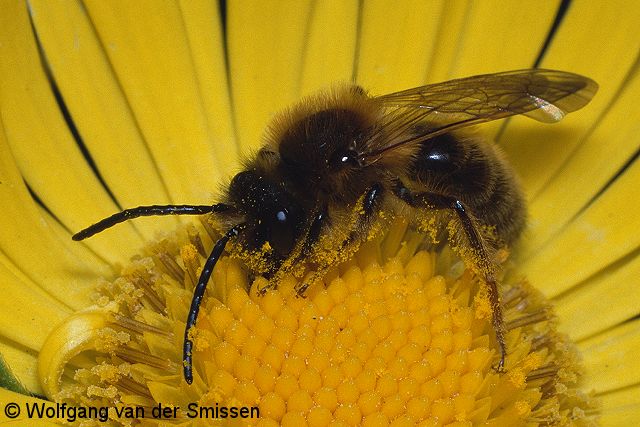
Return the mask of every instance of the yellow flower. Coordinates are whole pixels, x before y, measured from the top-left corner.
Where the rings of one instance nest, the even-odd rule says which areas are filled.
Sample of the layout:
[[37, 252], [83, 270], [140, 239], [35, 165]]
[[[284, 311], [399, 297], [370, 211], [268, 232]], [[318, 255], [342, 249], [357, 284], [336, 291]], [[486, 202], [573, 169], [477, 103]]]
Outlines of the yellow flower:
[[[640, 6], [634, 2], [458, 2], [401, 2], [370, 1], [228, 2], [222, 12], [213, 1], [154, 2], [92, 1], [81, 3], [6, 0], [0, 18], [0, 198], [3, 208], [0, 230], [1, 326], [0, 352], [5, 362], [0, 419], [7, 422], [6, 402], [18, 402], [21, 408], [37, 399], [20, 393], [45, 394], [37, 370], [37, 356], [55, 327], [80, 325], [69, 348], [81, 348], [82, 332], [105, 325], [104, 311], [89, 314], [85, 309], [107, 301], [94, 296], [110, 294], [101, 277], [113, 278], [157, 231], [173, 231], [183, 220], [156, 218], [123, 225], [80, 244], [71, 241], [70, 234], [127, 206], [174, 203], [212, 203], [223, 181], [238, 168], [236, 158], [259, 144], [261, 132], [272, 114], [302, 96], [337, 80], [355, 80], [377, 94], [461, 76], [537, 66], [581, 73], [595, 79], [602, 87], [591, 105], [557, 125], [548, 128], [520, 117], [483, 127], [502, 145], [522, 178], [530, 203], [529, 228], [506, 283], [518, 283], [522, 275], [551, 300], [559, 317], [558, 327], [578, 344], [585, 370], [581, 387], [599, 398], [602, 425], [629, 425], [640, 419], [640, 371], [634, 357], [640, 349], [639, 299], [636, 284], [640, 272], [638, 226], [637, 99], [640, 95], [637, 25], [640, 20]], [[522, 399], [509, 408], [526, 413], [529, 403]], [[359, 408], [371, 407], [376, 396], [368, 396]], [[89, 372], [86, 359], [74, 361]], [[113, 342], [129, 339], [114, 332]], [[270, 411], [281, 407], [275, 395]], [[343, 417], [357, 416], [347, 406]], [[23, 388], [10, 383], [11, 372]], [[120, 289], [110, 297], [128, 296]], [[156, 347], [154, 355], [172, 350]], [[99, 372], [126, 376], [128, 372]], [[174, 311], [180, 313], [179, 296]], [[412, 410], [423, 408], [417, 401]]]

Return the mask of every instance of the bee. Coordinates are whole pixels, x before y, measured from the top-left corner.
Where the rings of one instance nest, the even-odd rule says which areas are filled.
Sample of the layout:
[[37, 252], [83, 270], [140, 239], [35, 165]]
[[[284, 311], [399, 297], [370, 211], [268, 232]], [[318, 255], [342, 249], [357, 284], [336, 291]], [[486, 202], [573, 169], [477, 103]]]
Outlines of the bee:
[[[522, 191], [509, 164], [495, 145], [459, 134], [462, 128], [521, 114], [542, 122], [558, 122], [568, 113], [584, 107], [596, 93], [598, 85], [587, 77], [567, 72], [539, 69], [529, 69], [468, 77], [414, 88], [380, 96], [370, 96], [361, 86], [346, 84], [307, 99], [277, 116], [267, 130], [264, 145], [231, 180], [220, 202], [212, 205], [191, 205], [141, 206], [119, 212], [75, 234], [73, 240], [82, 240], [124, 221], [142, 216], [163, 215], [212, 215], [222, 230], [200, 274], [186, 321], [183, 350], [184, 379], [192, 383], [192, 344], [188, 331], [195, 325], [201, 301], [214, 268], [230, 240], [236, 247], [257, 253], [262, 251], [266, 267], [260, 273], [276, 276], [302, 260], [315, 259], [319, 271], [328, 268], [330, 257], [311, 256], [323, 251], [343, 251], [365, 241], [383, 210], [430, 212], [449, 212], [455, 227], [447, 233], [461, 244], [461, 251], [471, 255], [463, 258], [487, 285], [492, 311], [492, 324], [500, 351], [497, 370], [502, 370], [507, 352], [504, 325], [497, 278], [498, 265], [494, 258], [496, 245], [509, 246], [517, 240], [525, 225], [526, 209]], [[297, 291], [302, 296], [308, 285], [302, 285]], [[326, 236], [334, 236], [326, 245]], [[491, 238], [486, 229], [494, 230]]]

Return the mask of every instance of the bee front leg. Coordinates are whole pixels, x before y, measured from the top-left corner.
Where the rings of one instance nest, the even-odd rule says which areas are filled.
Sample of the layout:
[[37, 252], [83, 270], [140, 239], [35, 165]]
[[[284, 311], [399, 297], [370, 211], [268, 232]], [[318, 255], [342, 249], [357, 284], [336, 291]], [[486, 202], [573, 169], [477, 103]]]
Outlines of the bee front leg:
[[490, 303], [492, 310], [492, 323], [500, 351], [500, 359], [495, 369], [499, 372], [503, 371], [506, 353], [504, 318], [499, 294], [498, 285], [495, 275], [497, 267], [490, 257], [488, 251], [488, 246], [485, 238], [480, 231], [476, 221], [459, 199], [453, 196], [430, 192], [412, 192], [398, 180], [393, 190], [396, 196], [410, 206], [418, 208], [445, 209], [451, 209], [457, 214], [474, 255], [473, 259], [474, 267], [488, 286]]
[[369, 226], [374, 215], [378, 210], [384, 194], [384, 190], [382, 184], [376, 183], [371, 186], [364, 195], [364, 198], [362, 204], [362, 211], [353, 230], [352, 229], [349, 236], [341, 246], [343, 248], [357, 240]]
[[[383, 186], [379, 183], [374, 183], [367, 191], [364, 195], [361, 209], [361, 213], [358, 217], [354, 228], [350, 231], [349, 236], [334, 250], [341, 252], [359, 239], [369, 227], [371, 220], [378, 209], [383, 198], [384, 191]], [[306, 255], [311, 251], [312, 245], [320, 238], [322, 223], [327, 220], [326, 206], [323, 210], [319, 211], [312, 225], [303, 249], [302, 254]], [[302, 283], [297, 289], [298, 296], [304, 297], [304, 292], [308, 289], [310, 285], [321, 279], [328, 271], [331, 265], [321, 265], [310, 280]]]
[[[328, 219], [327, 206], [323, 204], [322, 208], [316, 211], [306, 226], [304, 232], [291, 253], [288, 256], [280, 265], [269, 279], [268, 283], [256, 291], [260, 296], [264, 296], [268, 291], [277, 289], [277, 285], [281, 282], [286, 274], [291, 271], [294, 266], [310, 254], [314, 244], [318, 241], [324, 226]], [[303, 283], [296, 286], [295, 291], [298, 297], [305, 298], [304, 294], [310, 284], [308, 283]]]
[[[307, 227], [304, 239], [297, 246], [287, 262], [287, 266], [291, 266], [297, 263], [305, 257], [307, 257], [311, 251], [314, 245], [318, 240], [321, 234], [322, 229], [328, 218], [327, 206], [325, 205], [315, 213], [310, 223]], [[304, 294], [310, 285], [309, 283], [303, 283], [295, 288], [297, 296], [301, 298], [305, 298]], [[283, 274], [285, 272], [281, 270]]]

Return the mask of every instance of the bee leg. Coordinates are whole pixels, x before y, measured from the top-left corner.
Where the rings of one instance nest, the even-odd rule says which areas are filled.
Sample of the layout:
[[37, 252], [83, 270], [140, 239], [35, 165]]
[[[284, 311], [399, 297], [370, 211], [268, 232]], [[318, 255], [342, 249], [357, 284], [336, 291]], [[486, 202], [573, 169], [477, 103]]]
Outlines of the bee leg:
[[[313, 219], [306, 226], [304, 234], [288, 257], [278, 268], [265, 286], [257, 290], [258, 294], [261, 296], [265, 295], [267, 291], [276, 289], [278, 284], [286, 273], [291, 271], [293, 266], [310, 253], [312, 246], [318, 239], [323, 225], [327, 218], [327, 207], [325, 206], [313, 214]], [[305, 284], [296, 287], [296, 292], [299, 297], [304, 297], [304, 293], [309, 285]]]
[[462, 202], [455, 197], [431, 192], [420, 192], [414, 193], [398, 181], [393, 190], [394, 194], [401, 200], [415, 208], [450, 209], [456, 213], [462, 225], [472, 251], [475, 255], [474, 266], [478, 271], [487, 285], [492, 312], [492, 323], [500, 351], [500, 359], [495, 369], [499, 372], [503, 371], [506, 354], [504, 319], [499, 295], [498, 284], [495, 278], [496, 265], [490, 259], [487, 248], [487, 244], [478, 227], [476, 222], [467, 210]]
[[308, 283], [303, 283], [302, 285], [296, 288], [296, 295], [298, 298], [302, 298], [305, 299], [306, 297], [305, 293], [308, 288], [309, 288], [310, 284]]
[[383, 198], [384, 190], [381, 184], [375, 183], [365, 193], [361, 212], [358, 218], [354, 229], [350, 231], [348, 238], [344, 240], [340, 246], [339, 251], [346, 249], [350, 245], [357, 241], [368, 229], [370, 225], [372, 217], [378, 209]]
[[[322, 227], [326, 222], [328, 217], [326, 204], [323, 208], [317, 211], [309, 227], [305, 238], [300, 249], [296, 255], [294, 262], [297, 262], [304, 257], [310, 254], [313, 244], [317, 242], [321, 234]], [[305, 298], [304, 294], [311, 284], [306, 282], [296, 287], [297, 296], [301, 298]], [[316, 280], [312, 280], [313, 283]]]
[[183, 369], [184, 377], [187, 383], [191, 384], [193, 380], [192, 369], [192, 353], [193, 343], [189, 338], [189, 330], [195, 326], [201, 302], [209, 280], [216, 264], [223, 252], [227, 243], [232, 237], [236, 237], [244, 227], [244, 224], [239, 224], [234, 226], [223, 235], [215, 244], [203, 268], [194, 291], [190, 308], [186, 323], [183, 347]]
[[364, 197], [362, 209], [362, 213], [359, 217], [355, 229], [351, 231], [349, 238], [343, 243], [342, 248], [354, 242], [360, 235], [361, 237], [363, 231], [367, 228], [383, 197], [384, 191], [382, 185], [378, 183], [376, 183], [369, 188], [365, 194]]
[[[365, 192], [362, 208], [362, 213], [358, 218], [356, 226], [350, 232], [349, 236], [342, 242], [337, 250], [340, 252], [359, 239], [367, 228], [382, 199], [384, 190], [381, 184], [375, 183]], [[321, 227], [321, 221], [326, 221], [326, 206], [325, 210], [320, 212], [316, 217], [319, 223], [314, 227], [316, 223], [315, 219], [308, 235], [313, 239], [308, 238], [309, 244], [307, 250], [311, 250], [311, 245], [316, 242], [320, 235]], [[309, 287], [309, 286], [317, 281], [325, 275], [331, 265], [324, 265], [319, 268], [309, 281], [304, 282], [297, 290], [299, 296], [304, 297], [304, 293]]]
[[322, 227], [327, 220], [328, 216], [327, 210], [327, 206], [325, 206], [316, 213], [312, 222], [310, 226], [299, 255], [298, 254], [298, 259], [309, 254], [313, 245], [313, 244], [317, 242], [321, 234]]
[[323, 266], [313, 273], [310, 279], [302, 283], [295, 289], [297, 297], [302, 298], [306, 298], [305, 293], [311, 285], [321, 281], [323, 277], [327, 272], [329, 270], [329, 266]]

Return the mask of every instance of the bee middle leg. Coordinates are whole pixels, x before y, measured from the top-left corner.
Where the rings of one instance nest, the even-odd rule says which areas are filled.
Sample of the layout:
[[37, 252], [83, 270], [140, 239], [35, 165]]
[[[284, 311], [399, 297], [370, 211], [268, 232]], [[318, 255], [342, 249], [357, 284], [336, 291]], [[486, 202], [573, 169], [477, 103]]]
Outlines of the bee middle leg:
[[506, 354], [504, 319], [499, 293], [497, 281], [495, 277], [496, 265], [490, 258], [486, 239], [480, 231], [476, 222], [463, 203], [457, 197], [431, 192], [413, 192], [398, 180], [393, 189], [394, 194], [401, 200], [410, 206], [417, 208], [450, 209], [456, 213], [461, 223], [470, 246], [475, 255], [474, 267], [478, 270], [488, 287], [490, 303], [492, 310], [492, 323], [500, 351], [500, 359], [496, 368], [497, 371], [503, 371]]

